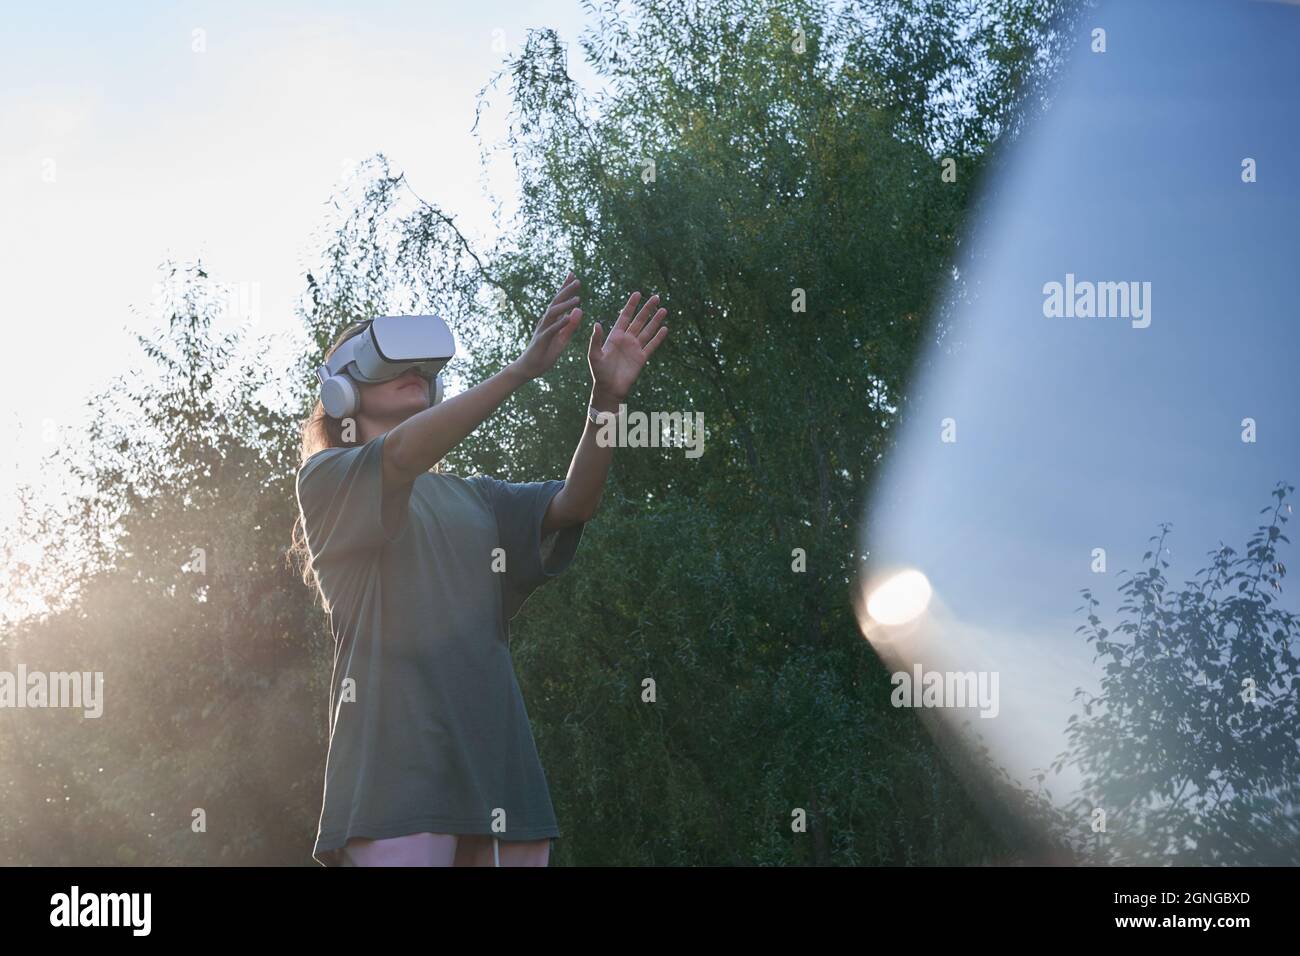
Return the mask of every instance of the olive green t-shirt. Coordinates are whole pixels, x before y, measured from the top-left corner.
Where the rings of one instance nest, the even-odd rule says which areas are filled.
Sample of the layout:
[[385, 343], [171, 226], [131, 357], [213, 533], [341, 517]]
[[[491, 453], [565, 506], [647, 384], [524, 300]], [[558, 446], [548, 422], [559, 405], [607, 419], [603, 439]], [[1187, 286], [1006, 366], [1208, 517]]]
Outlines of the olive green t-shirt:
[[335, 651], [329, 706], [329, 743], [322, 810], [313, 858], [326, 867], [339, 864], [334, 852], [353, 837], [380, 839], [421, 832], [493, 835], [506, 842], [558, 837], [559, 830], [509, 651], [508, 623], [535, 588], [564, 571], [573, 561], [585, 524], [571, 526], [542, 538], [541, 525], [550, 500], [565, 485], [561, 480], [515, 483], [479, 475], [467, 479], [447, 474], [423, 473], [411, 484], [385, 495], [381, 476], [384, 435], [360, 445], [322, 450], [303, 463], [297, 475], [297, 495], [318, 582], [329, 609]]

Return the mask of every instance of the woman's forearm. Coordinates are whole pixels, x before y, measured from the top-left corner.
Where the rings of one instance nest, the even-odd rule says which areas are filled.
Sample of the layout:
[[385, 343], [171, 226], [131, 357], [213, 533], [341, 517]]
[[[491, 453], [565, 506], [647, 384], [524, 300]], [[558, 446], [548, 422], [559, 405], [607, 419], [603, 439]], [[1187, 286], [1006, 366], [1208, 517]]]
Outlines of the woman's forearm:
[[[544, 534], [574, 524], [590, 520], [598, 509], [612, 462], [613, 445], [603, 446], [596, 440], [601, 427], [588, 418], [581, 438], [571, 461], [564, 487], [555, 496], [544, 518], [542, 529]], [[590, 404], [598, 412], [610, 412], [616, 415], [624, 399], [593, 388]]]
[[408, 484], [430, 469], [484, 421], [516, 390], [531, 379], [513, 361], [499, 372], [464, 392], [411, 416], [392, 429], [384, 442], [383, 469], [385, 486]]

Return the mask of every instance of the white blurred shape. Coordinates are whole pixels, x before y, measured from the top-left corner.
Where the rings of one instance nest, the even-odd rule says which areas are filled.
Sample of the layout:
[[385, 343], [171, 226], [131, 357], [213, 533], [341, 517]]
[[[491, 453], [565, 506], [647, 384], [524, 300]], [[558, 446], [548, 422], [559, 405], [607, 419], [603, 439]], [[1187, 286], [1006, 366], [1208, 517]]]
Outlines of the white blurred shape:
[[872, 619], [883, 625], [894, 626], [910, 622], [925, 612], [930, 602], [932, 591], [929, 581], [922, 572], [912, 569], [897, 573], [885, 581], [872, 592], [867, 603], [867, 610]]

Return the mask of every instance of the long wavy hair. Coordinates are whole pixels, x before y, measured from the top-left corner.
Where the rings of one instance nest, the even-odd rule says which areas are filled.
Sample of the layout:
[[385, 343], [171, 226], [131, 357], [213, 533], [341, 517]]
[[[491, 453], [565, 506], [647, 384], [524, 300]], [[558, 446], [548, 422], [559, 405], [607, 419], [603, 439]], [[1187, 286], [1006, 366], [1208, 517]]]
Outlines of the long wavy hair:
[[[300, 466], [317, 453], [325, 449], [354, 446], [361, 443], [357, 434], [351, 443], [344, 440], [342, 420], [333, 418], [326, 414], [322, 403], [318, 397], [309, 414], [300, 427]], [[305, 585], [315, 586], [327, 612], [329, 608], [314, 571], [313, 560], [306, 539], [302, 513], [300, 508], [293, 527], [288, 559], [299, 567]], [[347, 340], [369, 329], [371, 320], [364, 320], [347, 327], [324, 354], [327, 361]], [[440, 461], [432, 470], [439, 473], [444, 469]]]

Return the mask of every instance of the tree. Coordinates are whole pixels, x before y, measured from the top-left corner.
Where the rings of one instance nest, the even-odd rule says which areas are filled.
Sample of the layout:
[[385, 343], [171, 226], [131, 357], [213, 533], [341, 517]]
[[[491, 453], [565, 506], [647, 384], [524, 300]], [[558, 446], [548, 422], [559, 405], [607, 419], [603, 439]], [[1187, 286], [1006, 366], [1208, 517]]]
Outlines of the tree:
[[1087, 622], [1079, 628], [1106, 664], [1098, 695], [1076, 691], [1084, 709], [1068, 722], [1069, 746], [1054, 766], [1078, 765], [1086, 782], [1072, 805], [1078, 819], [1090, 819], [1098, 807], [1106, 813], [1106, 834], [1093, 841], [1093, 858], [1109, 863], [1294, 864], [1300, 859], [1300, 819], [1297, 815], [1300, 751], [1297, 742], [1300, 619], [1280, 601], [1286, 568], [1278, 553], [1292, 506], [1286, 500], [1295, 488], [1283, 481], [1273, 490], [1274, 503], [1260, 512], [1270, 518], [1250, 538], [1243, 554], [1224, 544], [1209, 553], [1210, 563], [1177, 591], [1169, 587], [1165, 542], [1172, 528], [1162, 524], [1138, 571], [1122, 573], [1120, 622], [1104, 627], [1092, 589], [1083, 589]]
[[[91, 403], [97, 413], [89, 432], [56, 455], [86, 489], [51, 533], [77, 542], [84, 555], [76, 569], [36, 567], [49, 591], [72, 588], [72, 599], [52, 602], [54, 613], [12, 627], [2, 644], [7, 669], [103, 673], [103, 713], [97, 717], [46, 709], [8, 711], [0, 747], [3, 859], [6, 864], [269, 863], [302, 858], [317, 817], [329, 665], [329, 636], [311, 597], [282, 559], [293, 518], [293, 436], [297, 416], [269, 408], [256, 398], [270, 376], [257, 357], [239, 359], [240, 335], [214, 333], [215, 290], [202, 264], [184, 268], [163, 266], [163, 328], [140, 340], [146, 360]], [[202, 810], [207, 829], [195, 831], [193, 811]]]

